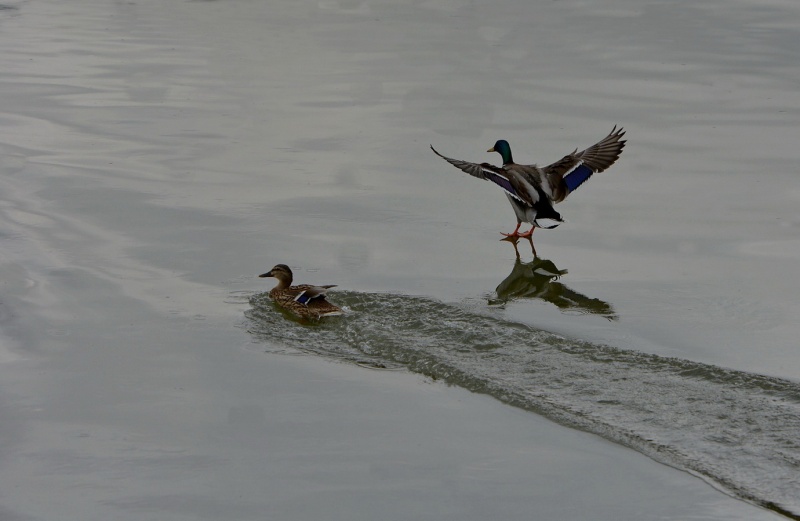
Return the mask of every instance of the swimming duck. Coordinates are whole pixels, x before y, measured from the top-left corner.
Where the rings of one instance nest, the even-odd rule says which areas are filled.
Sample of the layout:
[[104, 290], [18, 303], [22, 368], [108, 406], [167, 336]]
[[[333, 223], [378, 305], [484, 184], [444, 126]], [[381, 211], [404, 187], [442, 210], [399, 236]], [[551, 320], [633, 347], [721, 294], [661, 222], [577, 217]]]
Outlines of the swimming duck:
[[259, 277], [275, 277], [278, 282], [277, 286], [270, 290], [269, 295], [275, 302], [279, 306], [302, 318], [318, 319], [322, 317], [341, 315], [343, 310], [326, 300], [326, 290], [336, 285], [315, 286], [311, 285], [300, 285], [292, 286], [293, 274], [290, 268], [284, 264], [277, 264], [269, 272], [259, 275]]
[[[477, 178], [492, 181], [503, 189], [516, 214], [517, 225], [513, 232], [504, 235], [508, 237], [530, 237], [536, 228], [554, 228], [564, 221], [552, 205], [560, 202], [595, 173], [604, 171], [617, 161], [626, 142], [621, 138], [625, 135], [624, 129], [615, 127], [606, 137], [594, 145], [580, 152], [576, 150], [549, 166], [523, 165], [514, 163], [510, 147], [507, 141], [499, 140], [487, 152], [499, 152], [503, 161], [503, 167], [497, 167], [487, 163], [478, 164], [446, 157], [431, 147], [434, 152], [452, 165]], [[532, 227], [528, 232], [518, 233], [522, 222], [530, 223]]]

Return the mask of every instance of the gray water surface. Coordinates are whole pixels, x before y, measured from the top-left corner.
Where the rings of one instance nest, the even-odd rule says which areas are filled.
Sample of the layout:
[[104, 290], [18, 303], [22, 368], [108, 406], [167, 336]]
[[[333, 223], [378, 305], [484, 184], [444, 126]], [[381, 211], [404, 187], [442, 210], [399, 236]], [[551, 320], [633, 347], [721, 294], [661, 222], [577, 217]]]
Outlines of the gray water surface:
[[[772, 519], [798, 515], [797, 405], [800, 269], [796, 128], [800, 122], [797, 2], [494, 1], [320, 2], [27, 0], [0, 5], [0, 374], [0, 519], [531, 519]], [[535, 233], [535, 248], [498, 241], [516, 222], [501, 191], [454, 169], [429, 152], [429, 143], [448, 156], [479, 162], [499, 159], [483, 152], [499, 138], [510, 141], [517, 162], [546, 164], [604, 137], [614, 124], [625, 126], [629, 142], [618, 164], [587, 182], [558, 208], [568, 223]], [[279, 313], [263, 297], [269, 285], [255, 276], [278, 262], [291, 265], [300, 283], [339, 284], [331, 298], [350, 308], [350, 315], [330, 324], [300, 325]]]
[[793, 382], [692, 362], [572, 340], [506, 320], [496, 313], [487, 314], [472, 306], [453, 306], [424, 298], [390, 294], [340, 293], [337, 300], [348, 308], [349, 315], [314, 326], [307, 324], [287, 325], [265, 294], [253, 298], [252, 332], [267, 343], [379, 367], [398, 365], [546, 416], [562, 424], [589, 431], [649, 455], [655, 459], [702, 476], [730, 493], [772, 509], [795, 511], [800, 448], [795, 435], [800, 429], [800, 385]]

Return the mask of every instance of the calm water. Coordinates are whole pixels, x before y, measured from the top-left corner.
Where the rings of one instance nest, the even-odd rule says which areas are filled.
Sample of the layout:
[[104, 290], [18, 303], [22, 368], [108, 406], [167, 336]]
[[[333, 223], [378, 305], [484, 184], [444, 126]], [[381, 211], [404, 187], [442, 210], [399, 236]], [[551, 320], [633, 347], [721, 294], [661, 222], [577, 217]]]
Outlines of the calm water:
[[[227, 460], [247, 461], [263, 449], [262, 428], [273, 416], [298, 423], [290, 397], [317, 399], [324, 379], [395, 381], [396, 372], [366, 368], [409, 369], [605, 438], [699, 477], [732, 495], [791, 517], [800, 516], [800, 352], [800, 229], [797, 134], [800, 118], [800, 6], [795, 2], [519, 2], [218, 2], [7, 2], [0, 7], [1, 77], [0, 148], [2, 159], [0, 338], [7, 417], [4, 479], [22, 478], [28, 492], [5, 506], [9, 519], [23, 519], [38, 490], [67, 501], [74, 486], [103, 498], [105, 482], [140, 464], [128, 498], [98, 500], [108, 512], [173, 512], [206, 491], [203, 479], [223, 446]], [[568, 223], [536, 233], [536, 250], [497, 240], [516, 223], [500, 190], [456, 171], [428, 150], [431, 143], [448, 156], [479, 162], [499, 159], [483, 152], [500, 137], [510, 141], [517, 162], [549, 163], [604, 136], [615, 123], [625, 126], [629, 143], [617, 165], [590, 180], [558, 208]], [[270, 286], [254, 276], [279, 262], [290, 264], [301, 282], [340, 285], [331, 298], [350, 309], [347, 317], [319, 325], [298, 324], [277, 312], [261, 293]], [[698, 496], [685, 506], [699, 519], [771, 519], [769, 511]], [[234, 466], [218, 504], [204, 503], [185, 515], [249, 519], [262, 509], [237, 502]], [[647, 498], [632, 473], [623, 505], [651, 504], [651, 517], [691, 517]], [[367, 366], [313, 370], [280, 353], [305, 354]], [[161, 496], [146, 481], [150, 472], [166, 485], [189, 475], [187, 489]], [[522, 487], [491, 505], [526, 510], [531, 492]], [[414, 418], [415, 379], [401, 402], [406, 420]], [[260, 405], [262, 387], [285, 398], [287, 407]], [[213, 406], [226, 407], [230, 431], [214, 429]], [[251, 499], [261, 497], [259, 469], [242, 485]], [[332, 463], [340, 436], [309, 438], [310, 445], [332, 443], [325, 461]], [[294, 447], [294, 459], [274, 467], [300, 473], [304, 448]], [[332, 495], [323, 475], [302, 476]], [[92, 506], [76, 502], [70, 511], [87, 519]], [[338, 406], [364, 397], [343, 391]], [[586, 490], [548, 502], [564, 506]], [[292, 443], [292, 429], [269, 438]], [[238, 437], [242, 447], [229, 447], [218, 440]], [[561, 447], [556, 433], [540, 446]], [[603, 510], [608, 519], [634, 514]], [[311, 379], [280, 378], [283, 371]], [[672, 488], [672, 499], [691, 496]]]

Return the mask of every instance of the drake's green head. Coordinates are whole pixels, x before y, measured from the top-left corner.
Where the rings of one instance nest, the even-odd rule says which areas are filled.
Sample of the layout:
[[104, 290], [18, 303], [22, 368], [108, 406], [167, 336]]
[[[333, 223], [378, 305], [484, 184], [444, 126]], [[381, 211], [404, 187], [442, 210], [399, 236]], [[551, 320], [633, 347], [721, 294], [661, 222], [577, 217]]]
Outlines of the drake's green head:
[[509, 143], [504, 140], [499, 140], [486, 152], [498, 152], [502, 157], [504, 166], [505, 165], [513, 162], [512, 155]]

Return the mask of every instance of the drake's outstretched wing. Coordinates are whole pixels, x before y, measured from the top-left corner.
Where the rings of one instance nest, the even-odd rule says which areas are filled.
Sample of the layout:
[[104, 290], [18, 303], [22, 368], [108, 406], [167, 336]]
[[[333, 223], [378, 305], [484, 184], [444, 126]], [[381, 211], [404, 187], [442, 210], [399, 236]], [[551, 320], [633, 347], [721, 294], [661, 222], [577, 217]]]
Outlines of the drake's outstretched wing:
[[518, 180], [510, 176], [504, 169], [485, 163], [480, 164], [454, 159], [444, 156], [431, 146], [432, 151], [452, 165], [466, 173], [474, 177], [490, 181], [502, 188], [508, 195], [524, 204], [532, 206], [536, 201], [532, 200], [530, 195], [523, 189]]
[[563, 199], [569, 193], [573, 191], [595, 173], [601, 172], [613, 165], [618, 159], [626, 143], [622, 138], [625, 134], [624, 128], [615, 128], [606, 137], [594, 145], [580, 152], [576, 150], [554, 163], [543, 168], [552, 186], [558, 191], [558, 187], [566, 188], [566, 192], [559, 200]]

